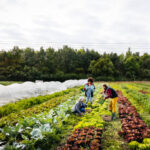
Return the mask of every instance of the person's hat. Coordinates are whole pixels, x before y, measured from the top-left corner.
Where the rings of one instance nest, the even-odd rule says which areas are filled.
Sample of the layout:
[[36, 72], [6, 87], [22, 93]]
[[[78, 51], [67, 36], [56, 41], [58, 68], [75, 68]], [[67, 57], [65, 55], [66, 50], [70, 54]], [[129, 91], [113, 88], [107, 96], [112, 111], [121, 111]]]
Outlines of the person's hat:
[[79, 100], [80, 101], [82, 102], [86, 99], [84, 97], [80, 97]]

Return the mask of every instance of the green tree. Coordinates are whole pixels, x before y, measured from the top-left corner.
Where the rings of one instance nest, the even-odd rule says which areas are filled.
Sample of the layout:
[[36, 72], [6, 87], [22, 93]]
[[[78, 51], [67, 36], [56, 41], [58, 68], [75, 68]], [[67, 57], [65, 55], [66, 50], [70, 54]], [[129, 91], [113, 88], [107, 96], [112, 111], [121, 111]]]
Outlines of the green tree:
[[140, 57], [140, 75], [142, 80], [145, 79], [146, 79], [150, 80], [150, 54], [149, 56], [146, 52], [144, 55]]
[[131, 79], [135, 80], [138, 75], [140, 72], [139, 73], [140, 69], [139, 61], [138, 63], [136, 59], [134, 56], [130, 56], [127, 58], [126, 59], [124, 62], [124, 66], [125, 70], [126, 74], [125, 72], [126, 77], [130, 78]]
[[114, 66], [111, 60], [107, 57], [101, 57], [103, 58], [99, 58], [97, 61], [93, 60], [95, 61], [91, 61], [91, 63], [89, 67], [89, 69], [93, 75], [98, 76], [112, 76], [114, 72]]

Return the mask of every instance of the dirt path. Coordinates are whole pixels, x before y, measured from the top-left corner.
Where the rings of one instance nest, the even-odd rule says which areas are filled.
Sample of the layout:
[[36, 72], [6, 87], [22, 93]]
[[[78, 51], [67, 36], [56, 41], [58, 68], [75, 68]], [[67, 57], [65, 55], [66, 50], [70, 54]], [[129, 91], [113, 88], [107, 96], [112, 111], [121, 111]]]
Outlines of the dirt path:
[[[120, 121], [119, 116], [117, 116], [117, 119], [116, 120], [107, 122], [106, 126], [105, 127], [105, 131], [103, 132], [102, 143], [102, 148], [105, 150], [128, 150], [128, 143], [121, 137], [120, 136], [118, 133], [120, 130], [121, 132], [121, 119]], [[118, 107], [117, 111], [117, 115], [118, 114], [119, 104], [118, 103], [117, 109]], [[119, 91], [117, 91], [118, 95], [119, 95], [122, 93]]]

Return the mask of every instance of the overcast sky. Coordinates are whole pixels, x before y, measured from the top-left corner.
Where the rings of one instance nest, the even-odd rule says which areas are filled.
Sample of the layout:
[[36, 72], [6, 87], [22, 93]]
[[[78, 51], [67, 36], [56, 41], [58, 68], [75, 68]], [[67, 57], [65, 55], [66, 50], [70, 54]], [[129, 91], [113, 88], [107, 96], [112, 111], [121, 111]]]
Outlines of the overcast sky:
[[0, 0], [0, 49], [10, 49], [15, 45], [19, 45], [19, 47], [32, 47], [37, 49], [41, 46], [58, 48], [66, 44], [72, 47], [77, 48], [83, 48], [95, 49], [101, 52], [111, 52], [111, 51], [119, 53], [123, 52], [129, 48], [130, 46], [132, 51], [140, 51], [141, 53], [150, 51], [150, 0]]

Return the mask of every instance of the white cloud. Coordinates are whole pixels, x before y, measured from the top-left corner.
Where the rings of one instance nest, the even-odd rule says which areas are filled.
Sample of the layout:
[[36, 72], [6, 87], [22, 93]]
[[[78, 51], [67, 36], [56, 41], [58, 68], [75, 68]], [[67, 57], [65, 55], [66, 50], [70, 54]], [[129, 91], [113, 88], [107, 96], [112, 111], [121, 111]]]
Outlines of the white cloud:
[[[78, 48], [83, 47], [94, 48], [98, 50], [110, 52], [111, 50], [114, 52], [122, 52], [130, 46], [133, 51], [148, 52], [148, 46], [150, 49], [150, 20], [149, 18], [150, 14], [150, 10], [149, 8], [150, 4], [150, 0], [107, 0], [103, 1], [97, 0], [52, 0], [0, 0], [0, 49], [6, 49], [10, 48], [14, 45], [18, 45], [21, 47], [25, 47], [30, 46], [36, 48], [38, 48], [43, 45], [45, 46], [53, 46], [56, 48], [60, 47], [64, 44], [67, 44], [73, 47]], [[55, 42], [52, 44], [44, 44], [49, 42]], [[115, 44], [120, 43], [122, 44]]]

